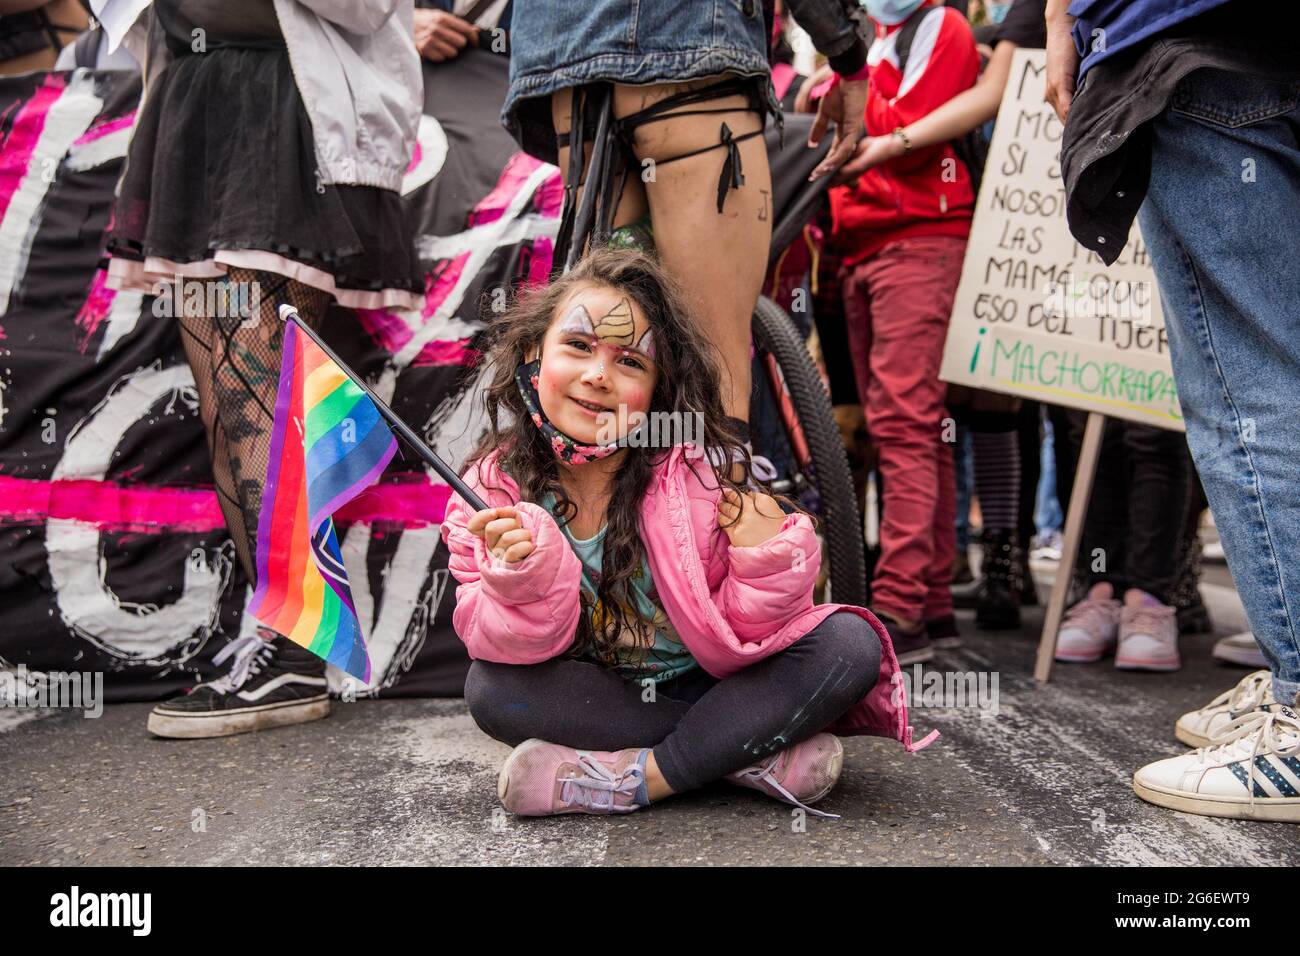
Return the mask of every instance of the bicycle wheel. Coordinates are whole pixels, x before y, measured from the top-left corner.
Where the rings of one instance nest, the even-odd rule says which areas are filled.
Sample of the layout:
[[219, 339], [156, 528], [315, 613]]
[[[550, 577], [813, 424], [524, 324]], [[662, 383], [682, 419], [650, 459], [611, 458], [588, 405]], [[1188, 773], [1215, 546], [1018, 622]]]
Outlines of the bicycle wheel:
[[782, 417], [796, 470], [817, 492], [822, 529], [825, 538], [832, 598], [837, 603], [866, 606], [867, 588], [863, 528], [848, 462], [829, 399], [814, 362], [792, 319], [770, 299], [760, 296], [753, 320], [753, 335], [760, 365], [766, 355], [771, 356], [778, 372], [779, 383], [760, 370], [761, 378], [773, 392]]

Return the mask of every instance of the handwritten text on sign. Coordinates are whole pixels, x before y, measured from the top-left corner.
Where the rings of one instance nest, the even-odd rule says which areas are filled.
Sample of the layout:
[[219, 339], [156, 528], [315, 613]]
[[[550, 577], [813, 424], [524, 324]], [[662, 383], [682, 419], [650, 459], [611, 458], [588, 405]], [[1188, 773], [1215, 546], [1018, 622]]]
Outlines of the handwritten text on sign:
[[1045, 52], [1022, 49], [1017, 51], [994, 131], [944, 353], [941, 377], [945, 380], [1180, 430], [1183, 426], [1175, 392], [1159, 299], [1146, 248], [1136, 229], [1117, 262], [1108, 268], [1096, 255], [1078, 245], [1067, 229], [1059, 156], [1062, 127], [1044, 98]]

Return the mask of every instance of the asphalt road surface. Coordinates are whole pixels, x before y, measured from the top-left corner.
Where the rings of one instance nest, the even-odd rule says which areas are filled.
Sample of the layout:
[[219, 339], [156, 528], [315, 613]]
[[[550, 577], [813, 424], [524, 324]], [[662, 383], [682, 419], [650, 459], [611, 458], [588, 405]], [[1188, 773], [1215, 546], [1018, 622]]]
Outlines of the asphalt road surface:
[[[1147, 805], [1132, 795], [1130, 774], [1142, 763], [1184, 750], [1173, 736], [1174, 719], [1234, 684], [1245, 672], [1210, 660], [1214, 634], [1183, 639], [1184, 669], [1171, 675], [1119, 672], [1109, 663], [1058, 666], [1051, 684], [1036, 685], [1031, 672], [1043, 608], [1027, 610], [1021, 632], [979, 633], [965, 614], [966, 643], [924, 667], [932, 672], [985, 675], [983, 710], [978, 696], [963, 708], [914, 707], [918, 737], [935, 728], [943, 734], [928, 750], [909, 756], [894, 741], [848, 738], [841, 784], [819, 808], [842, 815], [837, 821], [806, 817], [757, 793], [719, 784], [627, 816], [516, 819], [498, 809], [495, 776], [509, 749], [481, 734], [458, 699], [336, 702], [327, 720], [268, 732], [206, 741], [163, 741], [144, 730], [148, 704], [111, 705], [98, 720], [66, 712], [0, 711], [0, 864], [402, 864], [920, 864], [1126, 865], [1181, 864], [1288, 866], [1300, 865], [1300, 827], [1183, 815]], [[1219, 635], [1244, 628], [1244, 618], [1225, 570], [1210, 571], [1204, 589]]]

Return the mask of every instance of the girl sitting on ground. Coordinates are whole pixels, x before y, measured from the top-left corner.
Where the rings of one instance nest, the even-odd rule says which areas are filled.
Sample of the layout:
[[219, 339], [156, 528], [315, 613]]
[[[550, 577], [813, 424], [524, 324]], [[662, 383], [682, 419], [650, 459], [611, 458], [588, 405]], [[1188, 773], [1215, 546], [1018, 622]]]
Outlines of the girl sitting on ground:
[[[478, 512], [453, 497], [443, 527], [458, 588], [453, 624], [473, 659], [464, 690], [470, 713], [485, 733], [516, 747], [501, 769], [497, 791], [506, 809], [521, 815], [628, 812], [721, 778], [801, 806], [823, 799], [840, 777], [843, 749], [835, 733], [892, 736], [914, 749], [895, 657], [883, 626], [865, 609], [811, 602], [821, 551], [810, 517], [749, 486], [749, 458], [724, 416], [717, 359], [669, 278], [652, 259], [636, 251], [602, 249], [547, 287], [530, 292], [492, 328], [486, 351], [488, 432], [469, 459], [464, 479], [490, 507]], [[654, 412], [696, 438], [665, 447], [635, 428]], [[735, 483], [717, 464], [742, 460], [745, 484]]]

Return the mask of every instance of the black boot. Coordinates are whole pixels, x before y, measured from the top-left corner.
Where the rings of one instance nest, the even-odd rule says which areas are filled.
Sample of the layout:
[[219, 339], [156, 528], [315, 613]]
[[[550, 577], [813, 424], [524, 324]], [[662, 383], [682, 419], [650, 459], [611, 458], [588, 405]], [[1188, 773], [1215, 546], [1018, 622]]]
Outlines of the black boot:
[[1017, 629], [1021, 626], [1020, 611], [1021, 604], [1020, 593], [1023, 587], [1022, 569], [1023, 565], [1021, 550], [1016, 542], [1014, 531], [986, 532], [983, 545], [984, 551], [976, 605], [976, 623], [979, 628], [996, 630]]

